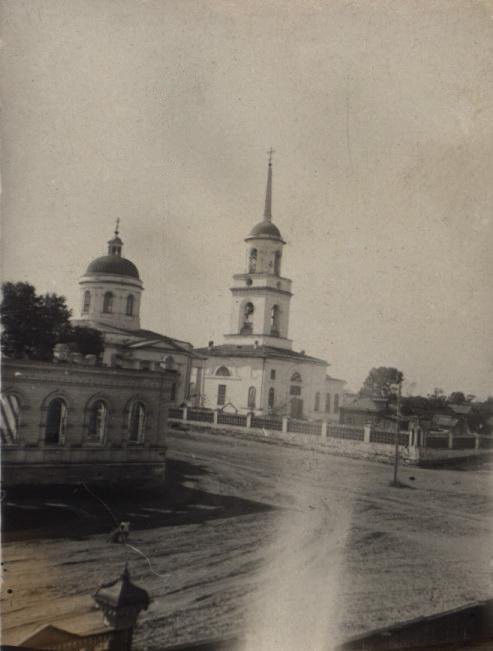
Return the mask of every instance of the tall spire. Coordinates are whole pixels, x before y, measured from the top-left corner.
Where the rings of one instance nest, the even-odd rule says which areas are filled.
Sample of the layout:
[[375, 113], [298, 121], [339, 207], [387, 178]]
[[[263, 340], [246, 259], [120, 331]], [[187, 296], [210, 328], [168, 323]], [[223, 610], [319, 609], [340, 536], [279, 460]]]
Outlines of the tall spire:
[[269, 157], [268, 166], [268, 174], [266, 192], [264, 214], [264, 220], [270, 222], [272, 219], [272, 156], [275, 151], [271, 148], [268, 153]]

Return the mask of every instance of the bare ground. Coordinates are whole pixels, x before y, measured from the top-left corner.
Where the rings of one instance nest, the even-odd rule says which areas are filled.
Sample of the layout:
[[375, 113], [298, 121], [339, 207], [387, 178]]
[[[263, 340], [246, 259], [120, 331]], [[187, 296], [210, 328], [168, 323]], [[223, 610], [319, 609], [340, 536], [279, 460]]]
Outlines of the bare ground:
[[438, 612], [491, 596], [490, 568], [492, 519], [491, 483], [488, 468], [467, 471], [400, 468], [400, 478], [407, 488], [389, 488], [392, 467], [299, 449], [213, 435], [175, 432], [169, 435], [169, 481], [165, 495], [149, 497], [104, 495], [117, 520], [130, 519], [132, 530], [129, 542], [150, 558], [150, 563], [134, 550], [107, 543], [107, 535], [115, 524], [104, 506], [82, 488], [62, 494], [4, 499], [2, 612], [4, 641], [14, 643], [45, 623], [53, 623], [78, 633], [101, 627], [101, 615], [90, 598], [101, 582], [117, 577], [128, 555], [133, 580], [147, 589], [153, 601], [141, 618], [135, 645], [140, 649], [160, 649], [175, 642], [239, 634], [246, 638], [245, 649], [327, 649], [330, 641], [411, 618]]

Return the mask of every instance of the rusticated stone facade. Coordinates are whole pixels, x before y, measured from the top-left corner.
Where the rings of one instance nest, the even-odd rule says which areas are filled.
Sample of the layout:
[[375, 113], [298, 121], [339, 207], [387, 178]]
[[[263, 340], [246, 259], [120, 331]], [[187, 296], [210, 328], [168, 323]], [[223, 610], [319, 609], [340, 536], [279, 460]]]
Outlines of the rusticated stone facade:
[[147, 371], [36, 361], [4, 360], [2, 372], [2, 486], [79, 483], [125, 484], [131, 486], [159, 484], [165, 477], [165, 437], [169, 398], [172, 384], [176, 381], [176, 370]]

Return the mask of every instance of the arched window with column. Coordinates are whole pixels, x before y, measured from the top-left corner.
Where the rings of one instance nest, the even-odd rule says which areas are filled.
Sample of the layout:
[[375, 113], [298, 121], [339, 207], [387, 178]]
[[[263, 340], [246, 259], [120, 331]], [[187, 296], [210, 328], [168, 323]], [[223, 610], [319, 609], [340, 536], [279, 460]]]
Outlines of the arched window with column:
[[257, 257], [258, 253], [256, 248], [254, 248], [250, 250], [249, 257], [249, 266], [248, 264], [249, 273], [255, 273], [257, 268]]
[[280, 251], [276, 251], [274, 261], [274, 274], [278, 276], [280, 276], [281, 262], [281, 255], [282, 255]]
[[63, 443], [65, 437], [67, 417], [67, 406], [65, 402], [62, 398], [54, 398], [49, 404], [47, 408], [47, 414], [44, 439], [46, 444], [51, 445], [55, 445]]
[[106, 403], [102, 400], [97, 400], [91, 405], [89, 414], [88, 435], [88, 442], [93, 443], [103, 443], [106, 437], [106, 433], [108, 414], [108, 409]]
[[146, 406], [140, 401], [136, 401], [132, 403], [129, 413], [129, 442], [134, 443], [143, 443], [145, 435], [146, 415]]
[[134, 306], [135, 300], [134, 295], [130, 294], [127, 296], [126, 303], [126, 315], [129, 316], [133, 316], [134, 312]]
[[254, 386], [250, 386], [248, 390], [248, 408], [251, 409], [255, 409], [256, 407], [256, 389]]
[[91, 299], [91, 294], [89, 290], [84, 291], [83, 304], [83, 313], [88, 313], [90, 309]]
[[252, 302], [247, 302], [243, 309], [243, 319], [241, 328], [240, 333], [243, 334], [251, 334], [253, 331], [253, 320], [254, 306]]
[[279, 336], [279, 314], [280, 310], [278, 305], [273, 305], [271, 311], [271, 315], [270, 334], [274, 336]]
[[20, 402], [16, 395], [10, 394], [0, 394], [0, 432], [2, 444], [15, 444], [17, 440], [18, 434], [20, 411]]
[[112, 313], [113, 311], [114, 296], [112, 292], [107, 292], [104, 294], [103, 301], [103, 313]]

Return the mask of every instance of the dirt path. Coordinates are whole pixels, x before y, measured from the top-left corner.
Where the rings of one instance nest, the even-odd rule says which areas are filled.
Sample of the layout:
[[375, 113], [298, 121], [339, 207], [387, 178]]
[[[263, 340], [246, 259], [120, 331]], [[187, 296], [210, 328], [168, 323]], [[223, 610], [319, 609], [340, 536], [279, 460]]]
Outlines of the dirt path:
[[[323, 649], [327, 639], [348, 635], [490, 597], [491, 485], [487, 471], [430, 470], [401, 468], [401, 478], [410, 488], [392, 489], [387, 486], [392, 471], [389, 466], [215, 435], [174, 433], [169, 436], [170, 486], [165, 497], [107, 499], [118, 517], [132, 521], [131, 543], [149, 555], [152, 564], [131, 551], [131, 576], [149, 591], [153, 603], [142, 617], [136, 640], [140, 649], [157, 649], [173, 642], [246, 632], [248, 650], [301, 648]], [[15, 642], [43, 623], [54, 623], [80, 633], [101, 625], [101, 618], [90, 597], [101, 581], [116, 577], [124, 561], [124, 550], [105, 541], [113, 521], [98, 502], [81, 491], [56, 498], [13, 500], [7, 505], [3, 563], [4, 579], [2, 594], [4, 642]]]

